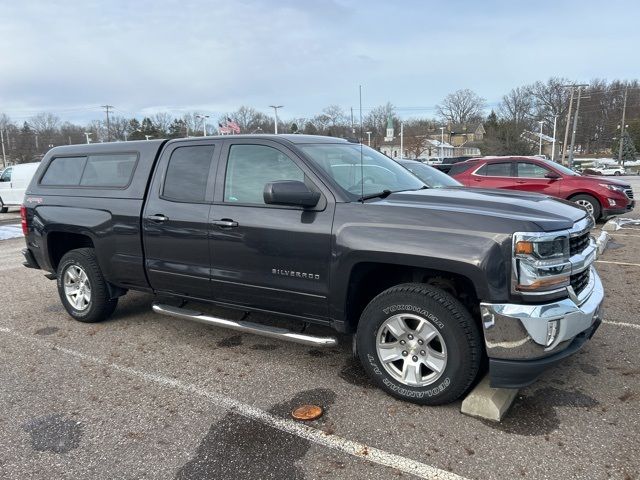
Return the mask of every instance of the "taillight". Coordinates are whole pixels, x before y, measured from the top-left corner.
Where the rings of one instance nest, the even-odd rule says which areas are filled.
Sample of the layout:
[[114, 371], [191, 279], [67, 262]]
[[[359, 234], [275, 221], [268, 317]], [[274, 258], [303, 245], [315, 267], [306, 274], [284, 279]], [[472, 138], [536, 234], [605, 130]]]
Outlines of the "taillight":
[[20, 208], [21, 222], [22, 231], [25, 237], [28, 235], [28, 227], [27, 216], [26, 207], [22, 204]]

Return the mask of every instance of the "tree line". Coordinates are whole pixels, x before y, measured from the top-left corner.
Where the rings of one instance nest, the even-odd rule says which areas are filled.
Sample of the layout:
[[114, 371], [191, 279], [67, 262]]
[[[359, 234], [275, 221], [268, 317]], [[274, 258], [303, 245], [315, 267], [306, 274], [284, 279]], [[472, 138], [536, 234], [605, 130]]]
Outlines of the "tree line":
[[[459, 90], [448, 95], [432, 109], [432, 115], [419, 115], [421, 108], [400, 108], [388, 103], [365, 110], [361, 126], [358, 113], [338, 105], [330, 105], [317, 114], [307, 117], [279, 119], [278, 131], [282, 133], [298, 133], [360, 138], [376, 149], [383, 144], [388, 118], [392, 118], [396, 137], [400, 132], [401, 115], [407, 155], [418, 157], [426, 148], [426, 140], [443, 131], [448, 132], [461, 126], [483, 123], [486, 133], [484, 140], [478, 145], [484, 155], [533, 154], [537, 148], [521, 136], [523, 131], [539, 132], [541, 121], [543, 134], [552, 136], [555, 119], [558, 152], [561, 147], [569, 120], [569, 140], [578, 99], [578, 90], [569, 86], [577, 83], [565, 78], [552, 78], [513, 88], [492, 106], [481, 96], [469, 89]], [[176, 138], [217, 134], [219, 129], [231, 121], [238, 125], [241, 133], [273, 133], [274, 117], [250, 106], [241, 106], [236, 111], [226, 113], [213, 121], [202, 112], [191, 112], [177, 117], [163, 111], [140, 119], [114, 115], [110, 116], [108, 126], [105, 118], [96, 119], [83, 126], [69, 122], [50, 112], [40, 113], [21, 123], [12, 121], [9, 116], [0, 113], [0, 128], [3, 134], [6, 154], [11, 162], [27, 162], [39, 158], [52, 146], [93, 142], [141, 140], [155, 138]], [[626, 157], [636, 156], [635, 146], [640, 147], [640, 85], [638, 80], [629, 81], [596, 79], [580, 90], [580, 106], [575, 146], [582, 155], [617, 152], [625, 91], [627, 96], [626, 107], [624, 150]], [[572, 117], [568, 118], [570, 102], [572, 106]]]

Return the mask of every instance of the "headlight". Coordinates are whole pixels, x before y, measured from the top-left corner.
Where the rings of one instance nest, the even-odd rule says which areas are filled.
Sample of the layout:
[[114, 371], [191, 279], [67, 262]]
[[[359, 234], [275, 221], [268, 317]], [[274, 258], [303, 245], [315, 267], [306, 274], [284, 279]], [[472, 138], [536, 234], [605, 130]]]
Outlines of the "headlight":
[[514, 272], [513, 286], [515, 291], [525, 293], [543, 293], [557, 290], [570, 284], [571, 265], [569, 261], [570, 254], [569, 245], [569, 237], [566, 231], [561, 234], [538, 233], [516, 233], [513, 238]]
[[614, 191], [619, 192], [624, 194], [625, 189], [624, 188], [623, 186], [612, 184], [599, 184], [599, 185], [612, 191]]

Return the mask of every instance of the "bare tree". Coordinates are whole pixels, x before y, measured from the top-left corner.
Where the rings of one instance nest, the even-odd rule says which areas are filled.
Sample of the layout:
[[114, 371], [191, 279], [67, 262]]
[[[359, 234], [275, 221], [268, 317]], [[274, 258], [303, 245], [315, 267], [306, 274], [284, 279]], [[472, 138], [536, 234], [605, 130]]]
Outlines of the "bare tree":
[[173, 120], [172, 116], [165, 112], [158, 112], [152, 117], [152, 121], [157, 130], [160, 137], [165, 137], [169, 134], [169, 129]]
[[394, 127], [397, 122], [397, 117], [395, 113], [395, 108], [389, 101], [386, 104], [373, 108], [366, 116], [363, 121], [365, 131], [371, 131], [372, 145], [375, 148], [379, 148], [385, 135], [388, 118], [391, 117], [394, 121]]
[[268, 133], [265, 129], [267, 124], [272, 123], [267, 115], [251, 107], [241, 106], [239, 109], [232, 113], [223, 115], [218, 121], [223, 124], [228, 116], [230, 118], [237, 123], [240, 128], [241, 133], [261, 133], [264, 129], [264, 133]]
[[110, 118], [110, 129], [112, 138], [116, 140], [125, 140], [130, 133], [129, 131], [130, 121], [123, 117], [119, 116], [115, 116]]
[[442, 103], [437, 106], [437, 113], [445, 120], [454, 124], [461, 123], [465, 123], [473, 120], [476, 118], [481, 117], [486, 104], [485, 99], [481, 97], [474, 92], [468, 89], [462, 89], [446, 96]]
[[53, 114], [45, 112], [42, 112], [30, 118], [29, 123], [33, 129], [42, 135], [52, 135], [59, 127], [61, 122], [59, 117]]
[[516, 124], [529, 122], [534, 114], [534, 103], [533, 98], [529, 89], [525, 87], [516, 87], [503, 97], [498, 109], [499, 117], [505, 120], [512, 121]]

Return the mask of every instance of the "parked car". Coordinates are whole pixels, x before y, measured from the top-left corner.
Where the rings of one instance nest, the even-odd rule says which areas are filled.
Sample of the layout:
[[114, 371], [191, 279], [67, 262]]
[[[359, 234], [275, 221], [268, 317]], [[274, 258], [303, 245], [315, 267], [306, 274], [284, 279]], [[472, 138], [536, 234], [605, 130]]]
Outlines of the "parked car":
[[[600, 164], [588, 168], [589, 174], [604, 176], [614, 176], [627, 175], [624, 167], [616, 165]], [[587, 171], [584, 172], [587, 173]]]
[[437, 188], [463, 186], [462, 184], [448, 175], [431, 166], [416, 160], [409, 160], [403, 159], [401, 160], [396, 160], [398, 163], [407, 169], [425, 183], [429, 188]]
[[25, 191], [37, 169], [40, 162], [34, 162], [32, 163], [27, 163], [10, 166], [5, 168], [0, 176], [0, 213], [6, 213], [10, 206], [18, 207], [22, 204]]
[[295, 327], [289, 330], [251, 321], [251, 314], [238, 320], [216, 316], [186, 301], [208, 302], [246, 312], [262, 312], [287, 317], [301, 326], [311, 322], [354, 335], [354, 352], [375, 384], [393, 396], [420, 404], [443, 404], [461, 397], [475, 381], [486, 361], [492, 386], [515, 388], [532, 383], [543, 370], [578, 351], [599, 327], [604, 290], [593, 264], [597, 249], [590, 233], [594, 220], [581, 208], [531, 193], [459, 188], [425, 188], [424, 183], [396, 162], [373, 149], [338, 138], [302, 135], [238, 135], [217, 137], [96, 144], [55, 147], [48, 152], [29, 187], [20, 213], [26, 241], [25, 266], [46, 270], [48, 278], [55, 279], [62, 304], [71, 317], [82, 322], [102, 321], [112, 314], [120, 297], [132, 289], [155, 294], [154, 312], [249, 333], [321, 347], [335, 345], [338, 339]]
[[452, 166], [458, 163], [466, 161], [472, 158], [467, 156], [462, 156], [460, 157], [448, 157], [443, 159], [441, 163], [434, 164], [434, 167], [441, 171], [448, 174]]
[[484, 188], [495, 188], [536, 192], [575, 202], [583, 207], [596, 219], [627, 213], [634, 208], [634, 197], [632, 187], [627, 183], [622, 181], [579, 174], [570, 169], [552, 161], [528, 157], [484, 157], [457, 164], [451, 169], [449, 174], [466, 186]]

